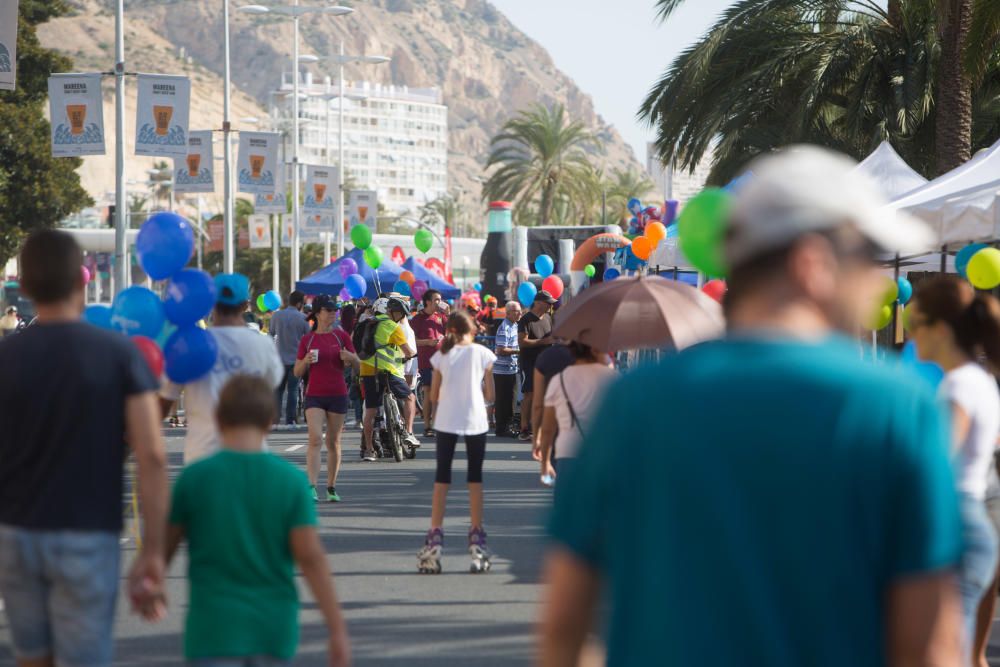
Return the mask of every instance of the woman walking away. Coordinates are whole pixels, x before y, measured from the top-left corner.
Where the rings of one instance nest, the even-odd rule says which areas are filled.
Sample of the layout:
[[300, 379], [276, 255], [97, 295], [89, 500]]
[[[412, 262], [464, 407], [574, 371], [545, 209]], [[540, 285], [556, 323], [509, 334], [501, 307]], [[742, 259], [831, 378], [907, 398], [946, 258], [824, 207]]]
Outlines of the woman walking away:
[[433, 495], [431, 525], [423, 547], [418, 555], [418, 570], [422, 573], [440, 573], [444, 515], [455, 450], [459, 436], [465, 436], [468, 465], [467, 477], [471, 519], [468, 541], [472, 561], [470, 572], [486, 572], [490, 566], [490, 555], [486, 543], [486, 533], [483, 527], [483, 502], [482, 473], [488, 428], [486, 401], [493, 402], [492, 367], [497, 357], [487, 348], [473, 343], [476, 327], [470, 316], [459, 310], [449, 316], [441, 349], [431, 357], [433, 372], [431, 396], [436, 408], [435, 419], [437, 468]]
[[920, 358], [938, 363], [946, 371], [939, 392], [949, 403], [952, 415], [952, 454], [959, 492], [965, 550], [959, 572], [968, 654], [978, 661], [974, 664], [986, 666], [985, 640], [976, 655], [973, 651], [977, 610], [997, 571], [997, 533], [986, 512], [985, 499], [1000, 423], [1000, 396], [995, 379], [977, 361], [982, 355], [993, 374], [1000, 370], [1000, 303], [990, 295], [976, 292], [969, 284], [953, 276], [943, 276], [920, 284], [910, 315], [911, 330]]
[[567, 346], [574, 359], [574, 363], [553, 377], [546, 385], [544, 396], [542, 423], [539, 435], [541, 454], [541, 472], [544, 483], [549, 483], [557, 474], [564, 475], [568, 473], [587, 428], [588, 422], [598, 408], [606, 388], [617, 376], [606, 353], [579, 342], [570, 342]]
[[349, 404], [348, 391], [344, 376], [345, 364], [357, 369], [360, 364], [350, 337], [342, 329], [333, 327], [337, 309], [335, 301], [327, 295], [320, 295], [313, 301], [316, 327], [301, 340], [294, 369], [295, 376], [302, 377], [308, 371], [309, 376], [305, 396], [305, 412], [308, 430], [307, 473], [314, 500], [318, 500], [316, 488], [321, 467], [321, 454], [324, 422], [327, 428], [328, 470], [327, 501], [341, 502], [335, 487], [342, 459], [341, 434]]

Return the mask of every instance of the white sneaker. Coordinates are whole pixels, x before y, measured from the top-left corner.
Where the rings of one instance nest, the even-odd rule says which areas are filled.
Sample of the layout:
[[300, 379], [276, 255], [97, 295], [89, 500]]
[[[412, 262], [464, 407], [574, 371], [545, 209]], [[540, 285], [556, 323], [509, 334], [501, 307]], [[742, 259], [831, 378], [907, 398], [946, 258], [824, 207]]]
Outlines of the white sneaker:
[[414, 434], [408, 434], [404, 437], [404, 441], [409, 445], [415, 447], [420, 447], [421, 443]]

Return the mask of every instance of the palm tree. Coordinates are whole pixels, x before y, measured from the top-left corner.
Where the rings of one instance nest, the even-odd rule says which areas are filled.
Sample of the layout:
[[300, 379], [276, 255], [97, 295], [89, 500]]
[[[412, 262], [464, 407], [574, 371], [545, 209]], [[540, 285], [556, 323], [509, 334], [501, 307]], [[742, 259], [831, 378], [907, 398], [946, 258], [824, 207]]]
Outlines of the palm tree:
[[627, 204], [630, 198], [637, 198], [641, 200], [649, 196], [655, 190], [655, 185], [646, 174], [630, 169], [623, 171], [616, 169], [612, 173], [612, 178], [606, 181], [606, 202], [609, 220], [613, 224], [620, 224], [631, 215], [628, 211]]
[[[929, 177], [967, 160], [970, 151], [991, 144], [1000, 134], [997, 118], [1000, 107], [1000, 69], [993, 53], [1000, 27], [993, 0], [892, 0], [885, 9], [872, 0], [741, 0], [726, 11], [706, 37], [681, 54], [649, 93], [639, 113], [657, 129], [657, 146], [661, 159], [692, 170], [708, 149], [716, 152], [710, 182], [725, 183], [752, 157], [790, 143], [809, 142], [829, 146], [860, 158], [888, 139], [909, 163]], [[666, 18], [684, 0], [659, 0], [660, 15]], [[963, 76], [954, 76], [957, 61]]]
[[538, 209], [538, 222], [543, 226], [551, 223], [556, 202], [561, 196], [570, 198], [579, 193], [591, 167], [584, 150], [595, 145], [595, 139], [581, 122], [568, 120], [564, 106], [560, 105], [549, 108], [538, 104], [530, 109], [522, 111], [504, 124], [500, 132], [491, 140], [491, 151], [486, 166], [487, 170], [496, 167], [483, 187], [484, 198], [512, 200], [518, 207], [536, 204]]
[[455, 222], [462, 212], [462, 206], [455, 198], [449, 195], [443, 195], [423, 205], [420, 209], [419, 220], [428, 225], [433, 226], [440, 224], [445, 228], [454, 229]]

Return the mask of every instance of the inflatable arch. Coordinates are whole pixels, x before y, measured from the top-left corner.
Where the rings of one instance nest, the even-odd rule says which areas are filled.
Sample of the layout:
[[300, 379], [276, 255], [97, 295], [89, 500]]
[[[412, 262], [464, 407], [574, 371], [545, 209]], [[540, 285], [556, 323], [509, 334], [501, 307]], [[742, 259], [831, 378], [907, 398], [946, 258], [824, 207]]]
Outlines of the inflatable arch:
[[586, 280], [585, 267], [603, 254], [608, 253], [629, 245], [630, 241], [620, 234], [606, 233], [601, 233], [593, 236], [580, 245], [573, 258], [570, 266], [571, 288], [574, 295], [581, 290]]

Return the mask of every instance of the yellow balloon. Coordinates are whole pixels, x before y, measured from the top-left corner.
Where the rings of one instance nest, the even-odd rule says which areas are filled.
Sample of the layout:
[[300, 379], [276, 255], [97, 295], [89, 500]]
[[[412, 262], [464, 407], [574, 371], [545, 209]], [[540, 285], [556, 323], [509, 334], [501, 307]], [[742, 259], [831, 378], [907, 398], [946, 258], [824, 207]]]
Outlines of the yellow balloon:
[[883, 305], [876, 313], [872, 320], [869, 323], [871, 329], [878, 330], [883, 329], [891, 323], [893, 314], [891, 306]]
[[895, 303], [899, 296], [898, 285], [895, 279], [886, 276], [885, 282], [885, 286], [880, 304], [884, 306], [890, 306]]
[[901, 323], [905, 331], [911, 331], [911, 322], [910, 324], [911, 310], [912, 306], [907, 306], [902, 309], [901, 316]]
[[971, 284], [978, 289], [985, 290], [990, 290], [1000, 285], [1000, 250], [993, 248], [985, 248], [975, 253], [967, 266], [966, 273]]

